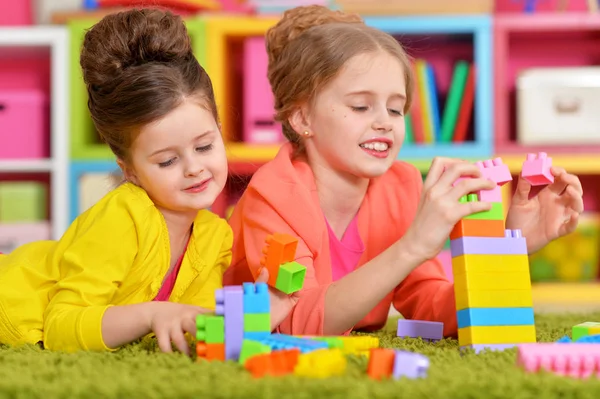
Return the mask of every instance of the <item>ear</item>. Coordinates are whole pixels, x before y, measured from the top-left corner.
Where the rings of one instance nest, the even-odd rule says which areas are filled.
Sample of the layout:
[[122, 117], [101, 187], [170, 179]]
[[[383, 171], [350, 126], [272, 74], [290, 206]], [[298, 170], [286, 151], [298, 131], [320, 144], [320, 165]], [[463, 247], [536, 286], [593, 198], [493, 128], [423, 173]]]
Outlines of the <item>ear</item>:
[[126, 163], [126, 162], [119, 158], [117, 158], [117, 163], [122, 171], [124, 178], [128, 181], [136, 185], [139, 185], [137, 177], [133, 168]]
[[289, 124], [296, 133], [305, 137], [307, 131], [309, 136], [312, 134], [312, 130], [308, 113], [308, 109], [306, 106], [302, 106], [295, 109], [292, 113], [288, 119]]

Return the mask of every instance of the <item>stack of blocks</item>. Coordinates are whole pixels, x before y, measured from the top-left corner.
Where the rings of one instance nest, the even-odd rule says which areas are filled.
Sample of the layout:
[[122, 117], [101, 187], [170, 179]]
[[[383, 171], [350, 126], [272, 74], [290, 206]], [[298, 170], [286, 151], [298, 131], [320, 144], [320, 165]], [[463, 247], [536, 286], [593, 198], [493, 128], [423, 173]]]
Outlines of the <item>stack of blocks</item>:
[[527, 247], [525, 238], [521, 236], [520, 230], [506, 230], [500, 187], [513, 179], [509, 170], [499, 157], [495, 159], [476, 163], [484, 177], [496, 181], [497, 187], [492, 190], [483, 191], [463, 197], [460, 201], [485, 201], [493, 203], [491, 210], [471, 215], [461, 220], [451, 232], [451, 249], [457, 313], [459, 347], [472, 347], [477, 353], [483, 349], [502, 349], [524, 343], [535, 343], [536, 339]]
[[251, 268], [255, 281], [263, 267], [267, 267], [269, 274], [268, 285], [285, 293], [290, 294], [299, 290], [303, 285], [306, 273], [306, 267], [294, 261], [298, 242], [296, 238], [286, 234], [278, 233], [267, 236], [263, 250], [263, 254], [258, 267]]

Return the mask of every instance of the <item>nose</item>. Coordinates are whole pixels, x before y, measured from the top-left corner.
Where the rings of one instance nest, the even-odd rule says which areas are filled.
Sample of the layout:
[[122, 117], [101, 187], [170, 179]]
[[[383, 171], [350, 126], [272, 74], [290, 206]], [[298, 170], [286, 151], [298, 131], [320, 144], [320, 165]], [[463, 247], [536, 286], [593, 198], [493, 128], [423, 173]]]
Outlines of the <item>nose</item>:
[[393, 128], [393, 124], [392, 124], [390, 116], [386, 107], [385, 106], [382, 112], [378, 112], [372, 124], [372, 129], [381, 132], [390, 132]]
[[198, 158], [199, 157], [191, 157], [186, 160], [184, 172], [186, 177], [195, 177], [201, 175], [204, 171], [204, 167], [202, 163]]

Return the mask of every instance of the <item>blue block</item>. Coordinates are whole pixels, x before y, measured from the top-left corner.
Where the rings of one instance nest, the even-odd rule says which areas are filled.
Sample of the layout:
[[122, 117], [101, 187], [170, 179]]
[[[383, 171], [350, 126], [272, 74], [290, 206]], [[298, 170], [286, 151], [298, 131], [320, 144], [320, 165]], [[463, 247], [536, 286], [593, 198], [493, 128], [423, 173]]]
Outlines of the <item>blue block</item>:
[[328, 345], [326, 342], [303, 338], [300, 338], [288, 335], [280, 334], [273, 334], [258, 342], [270, 347], [273, 350], [299, 349], [301, 353], [306, 353], [321, 349], [328, 349]]
[[585, 336], [578, 339], [575, 343], [597, 344], [600, 344], [600, 335], [588, 335], [590, 336]]
[[264, 332], [244, 332], [243, 334], [243, 338], [245, 339], [257, 341], [262, 341], [266, 339], [271, 335], [270, 332], [266, 331]]
[[534, 325], [534, 314], [532, 306], [522, 308], [469, 308], [463, 309], [457, 312], [458, 328], [464, 328], [472, 326], [503, 326], [530, 325]]
[[257, 283], [255, 284], [247, 282], [243, 282], [244, 300], [244, 314], [257, 314], [270, 313], [270, 298], [267, 283]]

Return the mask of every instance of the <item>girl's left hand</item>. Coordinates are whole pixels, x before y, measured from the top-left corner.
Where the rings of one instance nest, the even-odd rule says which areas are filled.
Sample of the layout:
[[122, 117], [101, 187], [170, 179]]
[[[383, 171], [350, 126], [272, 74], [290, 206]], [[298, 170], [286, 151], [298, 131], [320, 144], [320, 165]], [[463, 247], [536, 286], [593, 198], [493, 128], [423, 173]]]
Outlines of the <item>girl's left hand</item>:
[[[521, 229], [522, 235], [526, 238], [529, 255], [541, 249], [550, 242], [572, 232], [576, 229], [580, 214], [584, 211], [583, 200], [583, 191], [581, 183], [577, 176], [568, 173], [561, 167], [552, 167], [551, 172], [555, 178], [553, 183], [542, 188], [537, 195], [531, 196], [532, 188], [531, 184], [519, 176], [516, 191], [512, 199], [506, 220], [506, 229]], [[533, 187], [534, 191], [538, 187]]]

